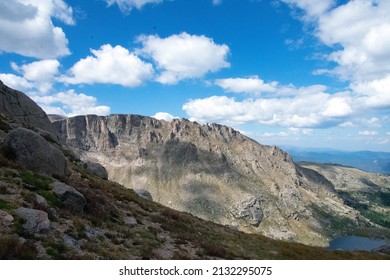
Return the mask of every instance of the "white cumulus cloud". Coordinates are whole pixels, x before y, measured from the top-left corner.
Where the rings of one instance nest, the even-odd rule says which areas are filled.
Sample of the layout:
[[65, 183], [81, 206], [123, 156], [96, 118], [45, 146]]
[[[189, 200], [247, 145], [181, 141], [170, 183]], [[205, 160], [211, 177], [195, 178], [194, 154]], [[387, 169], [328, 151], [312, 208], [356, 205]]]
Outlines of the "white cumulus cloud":
[[345, 97], [345, 93], [335, 94], [331, 94], [320, 91], [316, 93], [306, 94], [295, 93], [297, 94], [284, 97], [276, 96], [272, 98], [250, 98], [238, 101], [234, 98], [230, 98], [226, 96], [212, 96], [207, 98], [191, 100], [183, 105], [183, 110], [189, 115], [191, 119], [201, 122], [210, 122], [233, 123], [239, 124], [249, 122], [255, 122], [268, 125], [301, 128], [311, 128], [335, 126], [344, 122], [354, 111], [351, 104], [349, 104], [351, 99]]
[[144, 46], [138, 51], [142, 54], [153, 59], [157, 66], [160, 72], [156, 80], [163, 84], [175, 84], [181, 80], [191, 78], [198, 78], [203, 76], [209, 72], [215, 72], [219, 70], [230, 66], [227, 57], [229, 53], [229, 47], [226, 45], [217, 45], [212, 39], [205, 36], [191, 35], [187, 33], [182, 33], [177, 35], [172, 35], [166, 38], [161, 38], [157, 35], [141, 36], [137, 39]]
[[306, 15], [305, 19], [311, 20], [318, 17], [322, 15], [327, 11], [334, 5], [335, 1], [336, 0], [315, 0], [317, 1], [309, 0], [281, 0], [284, 2], [290, 5], [291, 6], [299, 8], [305, 11]]
[[13, 70], [21, 74], [23, 76], [19, 76], [12, 74], [0, 74], [0, 79], [9, 86], [16, 89], [24, 91], [34, 90], [44, 94], [51, 90], [59, 72], [60, 64], [58, 60], [53, 59], [51, 60], [43, 60], [37, 61], [19, 66], [15, 63], [10, 63]]
[[275, 92], [278, 84], [277, 82], [266, 83], [261, 79], [257, 76], [246, 78], [235, 78], [219, 79], [215, 81], [215, 84], [219, 86], [228, 92], [239, 93], [259, 94], [263, 92]]
[[39, 87], [42, 86], [42, 82], [28, 81], [26, 78], [12, 74], [0, 74], [0, 80], [9, 87], [19, 90], [25, 93], [36, 102], [47, 114], [56, 114], [70, 116], [89, 114], [106, 115], [110, 114], [110, 107], [101, 105], [99, 105], [96, 97], [87, 95], [82, 93], [78, 94], [73, 90], [69, 90], [62, 92], [55, 92], [52, 88], [52, 84], [50, 83], [50, 89], [46, 91], [42, 91]]
[[330, 72], [339, 76], [344, 79], [353, 81], [355, 83], [364, 82], [375, 79], [383, 79], [390, 71], [390, 17], [388, 16], [390, 12], [390, 1], [385, 0], [371, 1], [361, 1], [353, 0], [334, 9], [320, 17], [318, 24], [318, 37], [326, 44], [330, 46], [342, 46], [329, 55], [329, 60], [336, 62], [338, 65], [333, 69]]
[[73, 90], [68, 90], [68, 91], [56, 93], [57, 94], [43, 96], [37, 95], [30, 95], [31, 98], [41, 106], [46, 113], [51, 114], [57, 114], [69, 116], [82, 115], [90, 114], [103, 115], [108, 115], [110, 112], [110, 107], [106, 106], [99, 106], [95, 97], [86, 95], [82, 93], [78, 94]]
[[352, 90], [356, 93], [358, 97], [358, 101], [360, 102], [362, 107], [368, 109], [373, 109], [390, 108], [390, 74], [382, 79], [374, 79], [370, 81], [362, 81], [354, 83], [351, 86]]
[[[304, 14], [299, 18], [313, 27], [312, 32], [324, 45], [328, 47], [327, 52], [322, 54], [334, 67], [326, 69], [319, 69], [314, 73], [321, 74], [329, 74], [347, 83], [348, 88], [344, 94], [340, 93], [324, 101], [322, 109], [315, 114], [323, 118], [333, 118], [346, 119], [343, 123], [338, 124], [342, 126], [361, 125], [375, 127], [382, 126], [379, 122], [390, 106], [390, 1], [386, 0], [350, 0], [346, 1], [326, 0], [313, 1], [309, 0], [281, 0], [291, 6], [300, 9]], [[371, 131], [362, 131], [358, 134], [373, 136]], [[372, 121], [371, 125], [362, 121], [362, 117]], [[351, 119], [346, 118], [351, 115]]]
[[74, 24], [72, 8], [67, 5], [63, 0], [16, 0], [14, 1], [0, 1], [0, 51], [15, 53], [25, 56], [43, 59], [54, 58], [70, 54], [68, 47], [68, 41], [64, 32], [61, 28], [54, 25], [51, 18], [55, 18], [66, 24], [70, 25]]
[[283, 131], [279, 132], [265, 132], [260, 135], [261, 138], [266, 138], [279, 137], [277, 138], [282, 137], [290, 137], [289, 133], [285, 132], [286, 131]]
[[144, 5], [152, 3], [159, 3], [163, 1], [164, 0], [106, 0], [107, 4], [110, 6], [115, 4], [118, 5], [118, 6], [122, 12], [126, 14], [130, 12], [133, 8], [141, 9]]
[[55, 86], [58, 78], [60, 63], [56, 60], [40, 60], [28, 64], [18, 65], [15, 63], [10, 63], [13, 70], [19, 73], [20, 76], [13, 74], [0, 74], [0, 79], [9, 87], [22, 91], [35, 101], [47, 114], [57, 114], [69, 116], [88, 114], [106, 115], [110, 113], [110, 107], [99, 105], [96, 98], [82, 93], [78, 94], [72, 89], [61, 92], [56, 91]]
[[127, 87], [135, 87], [141, 85], [145, 80], [150, 79], [153, 75], [153, 66], [149, 63], [145, 62], [125, 48], [119, 45], [114, 47], [108, 44], [102, 46], [99, 50], [90, 49], [93, 55], [80, 60], [69, 70], [69, 74], [66, 76], [62, 76], [60, 80], [66, 83], [73, 84], [83, 84], [108, 83], [121, 85]]
[[305, 128], [304, 129], [300, 128], [296, 128], [292, 127], [293, 128], [288, 128], [288, 130], [287, 131], [271, 132], [267, 132], [261, 133], [260, 137], [263, 138], [274, 138], [287, 137], [291, 139], [291, 137], [296, 137], [301, 135], [310, 136], [314, 134], [314, 130]]
[[339, 110], [343, 113], [348, 111], [348, 107], [353, 103], [356, 112], [368, 110], [377, 114], [381, 114], [379, 110], [390, 108], [390, 16], [390, 1], [386, 0], [365, 1], [359, 0], [340, 1], [330, 0], [313, 1], [309, 0], [282, 0], [282, 1], [303, 11], [304, 15], [301, 19], [314, 25], [314, 35], [324, 44], [330, 48], [330, 52], [324, 55], [329, 61], [337, 65], [331, 69], [317, 69], [316, 74], [327, 74], [349, 83], [350, 96], [354, 101], [333, 100], [335, 106], [328, 113], [338, 113], [331, 111]]
[[152, 117], [157, 119], [160, 120], [164, 120], [168, 122], [173, 121], [171, 120], [175, 119], [179, 117], [176, 117], [166, 112], [159, 112], [157, 113]]
[[13, 69], [18, 70], [23, 73], [24, 78], [25, 78], [30, 81], [52, 81], [57, 74], [58, 76], [60, 64], [58, 60], [53, 59], [51, 60], [43, 60], [37, 61], [27, 64], [25, 64], [21, 66], [20, 67], [15, 64], [13, 64]]
[[34, 84], [31, 82], [30, 82], [23, 77], [8, 73], [0, 73], [0, 80], [7, 86], [20, 91], [26, 91], [34, 88]]
[[325, 109], [322, 113], [323, 116], [330, 117], [342, 117], [347, 116], [353, 113], [353, 111], [350, 105], [350, 100], [344, 97], [330, 97], [328, 101], [324, 104], [325, 108]]

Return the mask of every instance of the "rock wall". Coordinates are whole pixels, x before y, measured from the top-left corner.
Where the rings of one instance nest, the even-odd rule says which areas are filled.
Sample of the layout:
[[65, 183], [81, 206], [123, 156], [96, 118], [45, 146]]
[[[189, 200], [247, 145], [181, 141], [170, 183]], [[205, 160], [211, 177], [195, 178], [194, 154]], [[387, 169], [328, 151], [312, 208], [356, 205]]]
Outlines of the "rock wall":
[[[312, 180], [313, 175], [296, 166], [288, 154], [276, 147], [262, 145], [231, 128], [216, 124], [207, 124], [203, 125], [183, 119], [176, 119], [171, 122], [162, 121], [149, 117], [134, 115], [120, 115], [102, 116], [88, 115], [65, 119], [53, 122], [63, 144], [73, 150], [82, 160], [101, 163], [106, 169], [109, 178], [129, 188], [146, 190], [151, 193], [153, 200], [178, 210], [189, 212], [199, 217], [223, 224], [227, 224], [249, 232], [260, 232], [276, 238], [297, 240], [302, 242], [316, 244], [326, 242], [328, 237], [323, 234], [323, 222], [315, 214], [312, 206], [325, 207], [331, 215], [339, 215], [339, 208], [333, 205], [344, 207], [342, 200], [337, 197], [329, 181], [319, 175], [317, 180]], [[346, 218], [355, 223], [355, 212], [351, 210]]]

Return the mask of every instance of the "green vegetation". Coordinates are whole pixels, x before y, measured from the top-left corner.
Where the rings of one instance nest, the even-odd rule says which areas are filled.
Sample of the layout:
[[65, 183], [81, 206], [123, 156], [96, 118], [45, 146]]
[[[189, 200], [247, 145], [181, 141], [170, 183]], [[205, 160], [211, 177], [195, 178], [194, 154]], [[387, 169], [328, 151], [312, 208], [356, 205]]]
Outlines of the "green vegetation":
[[45, 244], [47, 249], [46, 250], [48, 254], [49, 255], [55, 259], [59, 260], [61, 259], [65, 259], [65, 254], [67, 251], [67, 249], [63, 241], [55, 241], [54, 239], [50, 239], [50, 241]]
[[9, 205], [8, 207], [8, 202], [0, 199], [0, 210], [4, 210], [8, 209]]
[[373, 210], [362, 210], [361, 213], [363, 216], [367, 218], [374, 223], [375, 223], [384, 227], [390, 228], [390, 218], [389, 213], [384, 213]]
[[46, 190], [38, 190], [37, 193], [38, 194], [42, 196], [47, 202], [50, 207], [58, 208], [61, 204], [60, 200], [58, 198], [53, 192]]
[[380, 201], [383, 206], [390, 207], [390, 192], [381, 192], [378, 194], [379, 198]]
[[324, 233], [330, 236], [335, 235], [346, 235], [351, 234], [356, 231], [357, 227], [356, 223], [352, 220], [340, 215], [331, 215], [330, 212], [316, 205], [311, 206], [318, 218], [318, 220], [322, 222], [325, 226], [324, 229], [327, 231]]
[[50, 189], [49, 185], [54, 181], [52, 178], [36, 174], [36, 173], [29, 171], [21, 171], [19, 175], [22, 179], [24, 183], [31, 185], [39, 189], [44, 190], [48, 190]]
[[24, 190], [23, 194], [26, 200], [30, 202], [31, 204], [35, 206], [36, 202], [35, 194], [38, 194], [44, 198], [47, 202], [50, 207], [58, 208], [60, 206], [60, 202], [56, 195], [51, 191], [50, 184], [54, 182], [53, 178], [37, 174], [33, 172], [29, 171], [23, 171], [18, 174], [14, 174], [15, 177], [18, 176], [21, 178], [24, 184], [31, 185], [31, 190]]
[[353, 192], [339, 191], [339, 193], [344, 200], [346, 204], [354, 208], [359, 211], [361, 215], [365, 217], [374, 223], [387, 228], [390, 228], [390, 218], [389, 211], [382, 210], [390, 207], [390, 192], [386, 191], [366, 192]]
[[19, 235], [19, 236], [23, 236], [25, 233], [23, 227], [23, 222], [21, 218], [18, 218], [14, 220], [12, 225], [13, 227], [12, 226], [13, 230], [13, 233], [15, 233]]

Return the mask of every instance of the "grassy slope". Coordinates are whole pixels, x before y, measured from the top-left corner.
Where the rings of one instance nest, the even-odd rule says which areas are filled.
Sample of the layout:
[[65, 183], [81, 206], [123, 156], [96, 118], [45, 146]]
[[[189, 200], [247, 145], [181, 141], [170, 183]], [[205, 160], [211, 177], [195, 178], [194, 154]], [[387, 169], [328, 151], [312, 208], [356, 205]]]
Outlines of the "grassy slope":
[[[73, 163], [73, 175], [68, 178], [58, 178], [75, 188], [85, 196], [87, 202], [84, 213], [78, 214], [69, 209], [64, 208], [51, 191], [49, 185], [54, 179], [20, 169], [1, 156], [0, 183], [0, 209], [11, 214], [20, 206], [38, 208], [34, 198], [37, 193], [45, 197], [50, 207], [56, 209], [49, 214], [53, 229], [47, 234], [30, 234], [22, 228], [23, 221], [16, 218], [10, 228], [1, 228], [0, 243], [0, 259], [179, 259], [342, 259], [386, 259], [390, 256], [376, 253], [360, 252], [331, 252], [326, 249], [273, 240], [260, 235], [242, 233], [233, 229], [202, 220], [191, 215], [173, 210], [156, 203], [139, 198], [134, 192], [114, 183], [96, 177], [77, 165]], [[137, 225], [125, 225], [126, 217], [136, 218]]]

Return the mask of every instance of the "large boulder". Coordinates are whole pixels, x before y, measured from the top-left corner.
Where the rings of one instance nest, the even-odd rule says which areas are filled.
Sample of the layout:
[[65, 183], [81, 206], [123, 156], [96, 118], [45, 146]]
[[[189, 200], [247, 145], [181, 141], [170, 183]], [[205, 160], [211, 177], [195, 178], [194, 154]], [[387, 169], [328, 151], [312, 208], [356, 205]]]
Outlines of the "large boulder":
[[151, 194], [147, 191], [143, 189], [136, 189], [134, 190], [138, 196], [144, 199], [146, 199], [152, 201], [153, 201], [153, 198]]
[[56, 130], [53, 127], [45, 112], [31, 99], [23, 93], [19, 91], [10, 88], [5, 85], [0, 81], [0, 119], [2, 119], [2, 122], [7, 123], [11, 128], [22, 127], [29, 128], [33, 129], [37, 131], [44, 131], [49, 134], [50, 134], [52, 138], [57, 140], [58, 138]]
[[72, 212], [81, 213], [83, 212], [86, 202], [86, 200], [84, 196], [74, 188], [61, 182], [55, 181], [57, 182], [52, 183], [51, 186], [53, 188], [53, 192], [58, 196], [62, 204]]
[[105, 168], [105, 167], [98, 163], [88, 162], [87, 161], [84, 165], [87, 170], [88, 170], [99, 177], [106, 180], [108, 179], [108, 174]]
[[45, 198], [40, 195], [36, 194], [35, 195], [35, 201], [36, 207], [42, 210], [43, 210], [47, 211], [45, 210], [49, 209], [49, 205]]
[[131, 216], [126, 216], [123, 220], [124, 224], [130, 226], [134, 226], [138, 224], [138, 223], [135, 217]]
[[19, 127], [7, 134], [3, 140], [2, 149], [6, 156], [28, 169], [37, 172], [52, 175], [64, 176], [70, 174], [67, 165], [67, 161], [63, 153], [57, 148], [45, 140], [42, 136], [31, 130]]
[[21, 207], [16, 210], [16, 214], [21, 218], [25, 221], [24, 222], [22, 226], [25, 230], [31, 233], [46, 233], [49, 231], [50, 227], [50, 221], [46, 212], [39, 210], [32, 209], [28, 208]]

